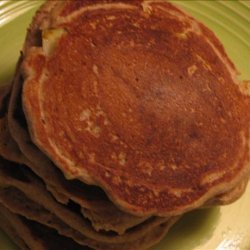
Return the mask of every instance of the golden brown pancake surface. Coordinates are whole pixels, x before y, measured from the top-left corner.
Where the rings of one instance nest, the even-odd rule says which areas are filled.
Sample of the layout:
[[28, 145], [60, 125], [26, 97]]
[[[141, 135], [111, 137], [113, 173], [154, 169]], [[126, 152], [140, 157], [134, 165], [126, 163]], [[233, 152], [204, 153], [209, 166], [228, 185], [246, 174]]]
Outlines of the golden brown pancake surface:
[[67, 2], [55, 10], [56, 16], [51, 17], [51, 28], [64, 30], [52, 53], [46, 53], [41, 47], [31, 48], [27, 51], [23, 66], [25, 77], [23, 93], [23, 105], [32, 138], [39, 148], [47, 154], [68, 178], [77, 178], [85, 182], [101, 186], [113, 201], [123, 209], [135, 214], [144, 215], [156, 214], [161, 215], [177, 214], [201, 205], [207, 200], [223, 190], [232, 188], [244, 175], [249, 175], [250, 161], [249, 143], [250, 121], [249, 113], [250, 101], [249, 95], [240, 90], [239, 85], [235, 78], [235, 68], [226, 55], [222, 46], [211, 31], [172, 5], [158, 1], [145, 1], [141, 4], [137, 1], [97, 1], [95, 5], [87, 2], [80, 8], [76, 8], [75, 3]]

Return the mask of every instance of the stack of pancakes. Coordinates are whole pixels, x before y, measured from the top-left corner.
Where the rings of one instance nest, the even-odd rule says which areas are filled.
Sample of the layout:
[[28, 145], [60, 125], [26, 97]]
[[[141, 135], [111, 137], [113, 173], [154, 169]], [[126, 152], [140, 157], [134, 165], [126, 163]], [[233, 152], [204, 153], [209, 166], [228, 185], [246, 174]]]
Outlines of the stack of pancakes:
[[123, 250], [148, 249], [162, 239], [173, 224], [187, 211], [217, 205], [230, 204], [244, 193], [250, 175], [250, 104], [249, 85], [238, 82], [236, 69], [225, 53], [221, 44], [212, 32], [203, 25], [171, 4], [163, 1], [82, 0], [78, 1], [48, 1], [38, 10], [28, 31], [24, 47], [18, 63], [13, 83], [1, 89], [0, 112], [0, 225], [22, 249], [88, 249]]

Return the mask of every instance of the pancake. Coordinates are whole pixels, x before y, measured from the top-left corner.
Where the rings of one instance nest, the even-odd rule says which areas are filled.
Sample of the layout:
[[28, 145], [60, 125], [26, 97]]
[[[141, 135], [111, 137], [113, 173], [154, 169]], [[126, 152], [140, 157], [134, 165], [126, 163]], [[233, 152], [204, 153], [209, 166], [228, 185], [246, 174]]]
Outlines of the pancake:
[[235, 187], [226, 193], [223, 193], [216, 196], [210, 200], [205, 203], [204, 207], [211, 207], [217, 205], [226, 205], [230, 204], [234, 202], [241, 197], [244, 193], [247, 187], [249, 180], [249, 178], [245, 178], [247, 179], [244, 179]]
[[[1, 190], [0, 194], [1, 200], [7, 204], [6, 207], [10, 207], [10, 211], [15, 212], [20, 215], [20, 214], [27, 218], [31, 219], [35, 219], [35, 221], [54, 229], [62, 235], [70, 237], [73, 237], [74, 241], [81, 245], [90, 245], [96, 249], [107, 249], [107, 246], [109, 247], [108, 249], [140, 249], [145, 248], [149, 246], [158, 242], [160, 238], [164, 236], [163, 232], [167, 233], [166, 232], [167, 228], [167, 224], [156, 227], [156, 233], [161, 226], [162, 230], [165, 227], [164, 231], [156, 237], [152, 237], [155, 234], [151, 231], [147, 233], [147, 234], [140, 238], [135, 241], [122, 244], [109, 244], [96, 241], [87, 238], [75, 231], [68, 227], [61, 221], [57, 217], [50, 214], [45, 210], [34, 204], [30, 204], [25, 198], [22, 202], [28, 202], [25, 206], [21, 201], [15, 202], [18, 200], [13, 193], [14, 190], [9, 190], [9, 192], [6, 190]], [[173, 224], [174, 220], [172, 219], [168, 222], [168, 227]], [[140, 242], [144, 239], [144, 244], [138, 246], [138, 241]], [[12, 198], [16, 198], [14, 203]], [[18, 191], [15, 195], [19, 195]], [[24, 198], [21, 194], [20, 198]], [[151, 238], [152, 239], [148, 240], [150, 236]]]
[[71, 250], [69, 249], [89, 250], [90, 248], [83, 246], [79, 245], [73, 241], [68, 238], [59, 235], [53, 230], [38, 223], [33, 222], [28, 220], [23, 217], [14, 214], [7, 210], [4, 206], [0, 206], [0, 222], [1, 222], [0, 226], [13, 240], [21, 249], [30, 250], [28, 249], [45, 250], [64, 249]]
[[22, 103], [32, 140], [54, 163], [64, 174], [67, 179], [76, 179], [85, 183], [100, 186], [119, 208], [132, 214], [142, 216], [170, 216], [180, 214], [201, 206], [218, 194], [225, 193], [235, 187], [243, 177], [249, 177], [250, 167], [249, 134], [250, 130], [250, 97], [237, 80], [237, 71], [225, 52], [221, 44], [212, 32], [202, 24], [169, 3], [158, 1], [103, 1], [67, 1], [56, 4], [41, 18], [37, 30], [42, 29], [43, 41], [38, 45], [25, 47], [22, 65], [22, 75], [24, 79], [22, 95]]
[[231, 203], [243, 195], [248, 182], [250, 170], [250, 124], [248, 83], [240, 83], [237, 79], [237, 71], [214, 34], [203, 25], [171, 4], [163, 1], [86, 0], [80, 1], [48, 1], [38, 10], [28, 31], [11, 88], [0, 91], [0, 220], [19, 245], [25, 249], [83, 249], [88, 248], [108, 250], [146, 249], [157, 243], [182, 214], [190, 210]]
[[[18, 227], [20, 230], [16, 233], [24, 239], [26, 245], [28, 245], [29, 249], [34, 249], [53, 250], [58, 248], [70, 250], [71, 249], [89, 249], [89, 248], [81, 246], [76, 243], [68, 238], [60, 236], [56, 233], [56, 231], [48, 227], [42, 225], [33, 221], [28, 220], [23, 217], [15, 215], [10, 212], [5, 208], [1, 206], [0, 211], [1, 211], [0, 215], [0, 219], [7, 218], [7, 220], [5, 219], [6, 224], [9, 224], [15, 231]], [[159, 236], [151, 236], [151, 240], [156, 238]], [[99, 248], [97, 245], [97, 249], [108, 249], [106, 248]], [[122, 247], [117, 249], [126, 249]], [[116, 248], [107, 248], [111, 250]], [[159, 228], [159, 232], [163, 230]], [[26, 249], [28, 248], [23, 248]]]
[[84, 242], [85, 237], [81, 234], [68, 226], [55, 216], [45, 209], [37, 204], [28, 199], [24, 194], [17, 189], [11, 188], [0, 188], [0, 203], [2, 204], [13, 213], [15, 213], [29, 219], [34, 220], [57, 230], [61, 236], [62, 235], [67, 236], [73, 239], [78, 242], [82, 245]]
[[[103, 232], [97, 232], [90, 226], [89, 222], [77, 213], [71, 210], [67, 207], [63, 206], [55, 201], [45, 189], [43, 184], [27, 169], [21, 168], [14, 164], [10, 162], [4, 161], [3, 158], [0, 162], [0, 183], [3, 189], [17, 189], [23, 193], [26, 198], [41, 206], [50, 212], [55, 215], [66, 224], [72, 228], [76, 231], [87, 237], [98, 241], [110, 243], [123, 243], [123, 244], [134, 241], [148, 233], [161, 224], [165, 223], [169, 218], [152, 218], [137, 226], [132, 228], [122, 235], [111, 234], [107, 234]], [[13, 202], [17, 202], [19, 201], [13, 198]], [[20, 194], [15, 197], [21, 196]]]
[[151, 231], [148, 232], [140, 237], [134, 241], [121, 244], [109, 244], [88, 239], [82, 235], [78, 232], [70, 228], [54, 215], [50, 214], [50, 213], [40, 206], [34, 203], [28, 199], [20, 192], [12, 188], [1, 188], [0, 193], [0, 199], [1, 203], [4, 202], [4, 206], [11, 210], [10, 211], [18, 214], [47, 226], [51, 227], [57, 230], [61, 234], [65, 236], [71, 237], [77, 242], [81, 245], [89, 245], [97, 249], [107, 249], [108, 245], [109, 249], [141, 249], [148, 246], [154, 244], [162, 238], [170, 227], [178, 218], [173, 218], [168, 221], [168, 223], [164, 223], [156, 227], [154, 231], [159, 233], [160, 229], [161, 233], [157, 235]]

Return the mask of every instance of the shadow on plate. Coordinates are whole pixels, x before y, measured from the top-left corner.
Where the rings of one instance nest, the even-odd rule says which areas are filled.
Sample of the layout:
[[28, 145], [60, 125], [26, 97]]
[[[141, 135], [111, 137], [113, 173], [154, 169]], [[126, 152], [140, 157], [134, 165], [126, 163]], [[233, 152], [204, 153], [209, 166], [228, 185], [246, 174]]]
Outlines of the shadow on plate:
[[164, 240], [161, 241], [157, 246], [152, 249], [155, 250], [164, 250], [169, 249], [174, 250], [191, 250], [198, 246], [203, 244], [213, 236], [214, 229], [215, 229], [219, 221], [221, 213], [220, 212], [220, 207], [215, 207], [213, 208], [196, 210], [188, 213], [179, 220], [174, 226], [167, 235]]

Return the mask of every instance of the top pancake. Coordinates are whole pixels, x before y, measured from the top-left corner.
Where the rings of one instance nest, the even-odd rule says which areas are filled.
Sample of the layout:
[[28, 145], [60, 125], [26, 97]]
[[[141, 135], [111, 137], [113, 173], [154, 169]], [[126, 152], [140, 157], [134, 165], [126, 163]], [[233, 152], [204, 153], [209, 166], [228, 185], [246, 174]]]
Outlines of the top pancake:
[[[221, 44], [212, 32], [203, 25], [169, 3], [158, 1], [66, 1], [55, 4], [45, 20], [41, 28], [45, 30], [43, 47], [30, 47], [25, 50], [23, 72], [25, 78], [22, 96], [23, 106], [31, 135], [34, 142], [64, 173], [67, 178], [77, 178], [84, 182], [101, 186], [112, 200], [124, 210], [139, 215], [175, 215], [199, 206], [215, 195], [231, 189], [245, 176], [250, 173], [250, 152], [249, 148], [250, 118], [249, 112], [250, 104], [249, 93], [236, 81], [236, 71], [233, 64], [228, 58]], [[52, 33], [55, 38], [53, 44], [49, 37]]]

